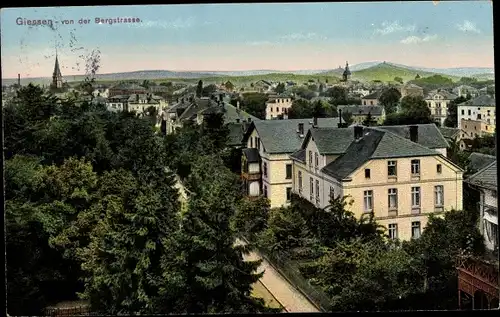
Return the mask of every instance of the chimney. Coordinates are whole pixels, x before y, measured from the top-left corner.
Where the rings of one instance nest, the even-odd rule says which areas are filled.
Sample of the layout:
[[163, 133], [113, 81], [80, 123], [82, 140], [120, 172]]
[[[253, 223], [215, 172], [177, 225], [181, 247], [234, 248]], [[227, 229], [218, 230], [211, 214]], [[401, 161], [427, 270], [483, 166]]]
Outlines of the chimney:
[[300, 137], [301, 135], [301, 138], [304, 134], [304, 123], [298, 123], [298, 127], [297, 131]]
[[409, 125], [410, 135], [410, 140], [413, 142], [418, 143], [418, 126], [416, 125], [411, 125], [410, 127]]
[[318, 119], [319, 118], [315, 117], [313, 119], [313, 127], [317, 127], [318, 125]]
[[354, 136], [355, 140], [358, 140], [362, 138], [363, 134], [363, 127], [361, 126], [354, 126]]
[[238, 101], [237, 100], [236, 105], [237, 109], [240, 109], [240, 102]]
[[20, 74], [18, 74], [18, 84], [20, 87], [21, 83], [20, 85], [21, 79], [20, 78]]

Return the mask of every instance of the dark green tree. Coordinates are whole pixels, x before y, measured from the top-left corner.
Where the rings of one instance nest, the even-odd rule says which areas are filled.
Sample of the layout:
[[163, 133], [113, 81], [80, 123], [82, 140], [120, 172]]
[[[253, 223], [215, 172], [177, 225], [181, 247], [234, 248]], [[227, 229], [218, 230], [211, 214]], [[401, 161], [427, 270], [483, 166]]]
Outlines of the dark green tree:
[[390, 88], [384, 89], [379, 98], [379, 101], [384, 108], [385, 110], [386, 115], [388, 115], [396, 112], [397, 108], [397, 106], [401, 98], [401, 94], [399, 90], [393, 87], [388, 87]]
[[197, 85], [196, 92], [196, 97], [200, 98], [202, 96], [203, 88], [203, 84], [202, 80], [199, 80]]
[[276, 93], [281, 94], [285, 92], [285, 84], [283, 83], [279, 83], [276, 88], [276, 90], [275, 88]]
[[444, 126], [449, 127], [456, 128], [458, 123], [457, 107], [459, 104], [464, 102], [468, 100], [466, 97], [461, 96], [453, 100], [448, 104], [447, 111], [447, 116], [444, 122]]

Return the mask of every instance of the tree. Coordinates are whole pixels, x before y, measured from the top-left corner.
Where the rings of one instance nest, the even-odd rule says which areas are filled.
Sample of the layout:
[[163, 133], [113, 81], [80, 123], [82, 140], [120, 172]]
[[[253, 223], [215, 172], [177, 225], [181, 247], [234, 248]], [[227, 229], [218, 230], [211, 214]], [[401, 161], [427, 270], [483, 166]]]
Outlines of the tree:
[[288, 118], [291, 119], [312, 118], [313, 116], [313, 110], [310, 104], [311, 103], [304, 99], [297, 99], [293, 101], [291, 106], [288, 111]]
[[238, 207], [233, 220], [235, 230], [239, 233], [253, 235], [260, 234], [267, 226], [270, 210], [270, 203], [268, 199], [262, 196], [255, 200], [251, 200], [247, 198], [244, 198], [239, 202]]
[[203, 84], [202, 80], [199, 80], [197, 86], [196, 93], [196, 95], [199, 99], [202, 95], [203, 91]]
[[207, 97], [210, 96], [217, 91], [217, 86], [214, 84], [210, 84], [210, 85], [203, 87], [202, 90], [201, 96]]
[[260, 119], [265, 119], [266, 111], [265, 113], [266, 107], [267, 95], [260, 93], [246, 93], [243, 95], [242, 106], [243, 110], [252, 115]]
[[342, 111], [342, 116], [343, 122], [347, 124], [347, 125], [351, 125], [354, 121], [353, 117], [351, 112], [345, 111], [343, 113]]
[[374, 120], [372, 114], [371, 116], [371, 112], [370, 111], [364, 120], [363, 119], [362, 125], [366, 126], [370, 126], [375, 124], [376, 122], [376, 120]]
[[386, 115], [388, 115], [396, 112], [397, 108], [397, 106], [401, 98], [401, 94], [399, 90], [393, 87], [389, 87], [389, 88], [383, 90], [379, 98], [380, 103], [383, 105], [386, 113]]
[[415, 77], [415, 79], [420, 79], [421, 77], [418, 73]]
[[346, 104], [347, 98], [347, 90], [343, 87], [339, 86], [335, 86], [327, 90], [327, 96], [331, 98], [330, 104], [334, 105], [339, 105]]
[[[121, 171], [128, 174], [121, 180], [128, 179], [128, 183], [115, 184], [110, 193], [101, 199], [95, 210], [105, 216], [100, 218], [90, 234], [90, 243], [80, 251], [83, 268], [86, 272], [84, 298], [89, 300], [94, 311], [113, 314], [126, 313], [124, 314], [152, 313], [157, 312], [158, 295], [162, 284], [162, 256], [171, 252], [166, 241], [178, 228], [177, 216], [179, 212], [178, 190], [174, 187], [175, 180], [172, 174], [163, 169], [162, 185], [133, 178], [130, 172]], [[123, 197], [112, 192], [119, 193], [122, 186], [133, 191]], [[116, 179], [121, 177], [116, 173], [107, 176]]]
[[229, 81], [227, 81], [224, 85], [227, 90], [232, 91], [234, 88], [234, 84], [233, 84]]
[[161, 294], [171, 299], [161, 312], [194, 313], [254, 313], [267, 311], [262, 301], [254, 299], [250, 295], [252, 286], [262, 275], [253, 273], [261, 263], [252, 261], [244, 262], [242, 254], [249, 249], [241, 245], [235, 246], [235, 232], [230, 225], [235, 209], [236, 200], [238, 196], [237, 177], [223, 166], [221, 159], [215, 156], [199, 157], [188, 180], [188, 187], [197, 194], [190, 198], [189, 207], [182, 220], [182, 225], [172, 243], [169, 256], [165, 258], [164, 276], [167, 281], [173, 281], [162, 288]]
[[141, 85], [143, 87], [147, 89], [149, 89], [152, 84], [149, 80], [147, 80], [147, 79], [143, 81]]
[[447, 156], [451, 161], [459, 166], [468, 174], [468, 170], [470, 162], [468, 158], [469, 154], [465, 152], [460, 149], [460, 145], [458, 140], [456, 138], [454, 141], [449, 143], [449, 146], [447, 150]]
[[281, 94], [285, 92], [285, 84], [283, 83], [279, 83], [276, 88], [276, 90], [275, 88], [276, 93]]
[[397, 77], [397, 75], [394, 79], [394, 81], [402, 84], [403, 83], [403, 79], [401, 77]]
[[425, 101], [421, 96], [413, 96], [409, 95], [402, 98], [401, 103], [401, 113], [393, 113], [387, 116], [384, 122], [384, 125], [398, 125], [421, 124], [432, 123], [431, 115], [430, 110]]
[[468, 100], [467, 99], [466, 97], [461, 96], [451, 101], [448, 105], [447, 112], [447, 116], [444, 122], [444, 126], [449, 127], [456, 128], [458, 123], [458, 121], [457, 108], [459, 104], [464, 102]]

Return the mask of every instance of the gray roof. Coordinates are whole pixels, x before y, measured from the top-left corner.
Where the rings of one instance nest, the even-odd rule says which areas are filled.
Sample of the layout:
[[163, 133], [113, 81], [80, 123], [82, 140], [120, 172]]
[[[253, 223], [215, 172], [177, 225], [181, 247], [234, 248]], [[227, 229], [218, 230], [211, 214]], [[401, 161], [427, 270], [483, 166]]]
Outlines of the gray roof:
[[208, 98], [195, 98], [193, 101], [186, 109], [179, 118], [179, 120], [191, 119], [200, 111], [204, 110], [217, 104], [215, 101]]
[[325, 173], [339, 180], [345, 179], [364, 164], [372, 159], [380, 159], [410, 157], [435, 156], [440, 154], [435, 151], [419, 145], [393, 133], [382, 129], [365, 127], [363, 130], [363, 135], [361, 139], [357, 140], [354, 139], [354, 129], [342, 129], [347, 130], [352, 133], [349, 139], [350, 144], [343, 154], [338, 158], [327, 165], [321, 170]]
[[[304, 131], [305, 135], [312, 126], [313, 118], [308, 119], [298, 119], [276, 120], [262, 120], [254, 121], [251, 126], [247, 131], [242, 142], [246, 142], [254, 127], [256, 129], [264, 148], [267, 153], [293, 153], [302, 146], [303, 138], [297, 132], [299, 122], [304, 124]], [[318, 118], [318, 127], [336, 127], [338, 124], [338, 118]]]
[[378, 99], [382, 93], [382, 91], [376, 91], [374, 92], [369, 94], [361, 98], [364, 99]]
[[493, 162], [496, 161], [496, 157], [491, 155], [484, 154], [475, 152], [474, 152], [469, 155], [469, 168], [474, 171], [478, 171], [489, 165]]
[[496, 160], [485, 167], [470, 177], [465, 181], [473, 185], [493, 190], [498, 190], [497, 183], [497, 171]]
[[239, 146], [243, 145], [242, 139], [247, 128], [248, 128], [249, 124], [244, 122], [242, 123], [229, 122], [227, 126], [229, 130], [228, 145], [231, 146]]
[[455, 137], [459, 134], [460, 130], [461, 129], [456, 128], [444, 127], [440, 127], [439, 129], [442, 135], [447, 139], [455, 139]]
[[440, 95], [446, 100], [453, 100], [457, 98], [458, 98], [458, 96], [445, 90], [434, 90], [430, 92], [429, 92], [425, 99], [433, 99], [436, 94]]
[[459, 104], [459, 106], [482, 106], [482, 107], [486, 106], [490, 106], [494, 107], [496, 105], [495, 98], [493, 98], [488, 95], [481, 95], [477, 97]]
[[[418, 141], [417, 143], [423, 146], [431, 149], [446, 148], [449, 146], [447, 141], [441, 133], [439, 129], [435, 124], [431, 123], [432, 124], [418, 124]], [[397, 125], [393, 126], [379, 126], [378, 128], [386, 130], [396, 134], [404, 138], [409, 139], [409, 125]]]
[[243, 154], [246, 158], [248, 163], [258, 163], [260, 159], [259, 151], [255, 148], [246, 148], [242, 150]]
[[294, 159], [298, 160], [302, 162], [305, 162], [306, 158], [306, 150], [304, 149], [299, 149], [299, 150], [291, 154], [290, 157]]
[[352, 141], [352, 137], [354, 134], [354, 128], [343, 128], [328, 127], [322, 128], [318, 128], [310, 129], [302, 146], [303, 150], [307, 143], [310, 137], [312, 137], [317, 147], [320, 154], [325, 155], [329, 155], [340, 154], [345, 153]]
[[374, 116], [381, 116], [384, 108], [381, 106], [373, 106], [353, 105], [340, 105], [336, 108], [339, 110], [339, 108], [343, 112], [348, 112], [355, 116], [358, 115], [362, 115], [366, 116], [369, 113]]
[[256, 121], [260, 119], [228, 103], [224, 103], [224, 107], [225, 111], [224, 114], [224, 118], [225, 122], [236, 122], [238, 118], [241, 121], [247, 121], [247, 123], [249, 118], [251, 122], [252, 121]]

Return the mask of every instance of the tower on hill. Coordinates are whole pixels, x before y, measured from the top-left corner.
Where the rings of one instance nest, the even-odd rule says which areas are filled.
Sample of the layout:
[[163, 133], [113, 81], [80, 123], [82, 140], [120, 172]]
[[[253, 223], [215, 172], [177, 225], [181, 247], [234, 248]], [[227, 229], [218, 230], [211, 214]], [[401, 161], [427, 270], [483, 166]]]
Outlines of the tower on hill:
[[343, 74], [343, 81], [347, 81], [349, 80], [351, 76], [351, 72], [350, 72], [348, 63], [346, 60], [346, 64]]
[[58, 60], [57, 51], [56, 53], [56, 57], [54, 69], [52, 77], [52, 81], [51, 86], [52, 89], [56, 89], [58, 90], [63, 88], [62, 74], [61, 73], [59, 64]]

